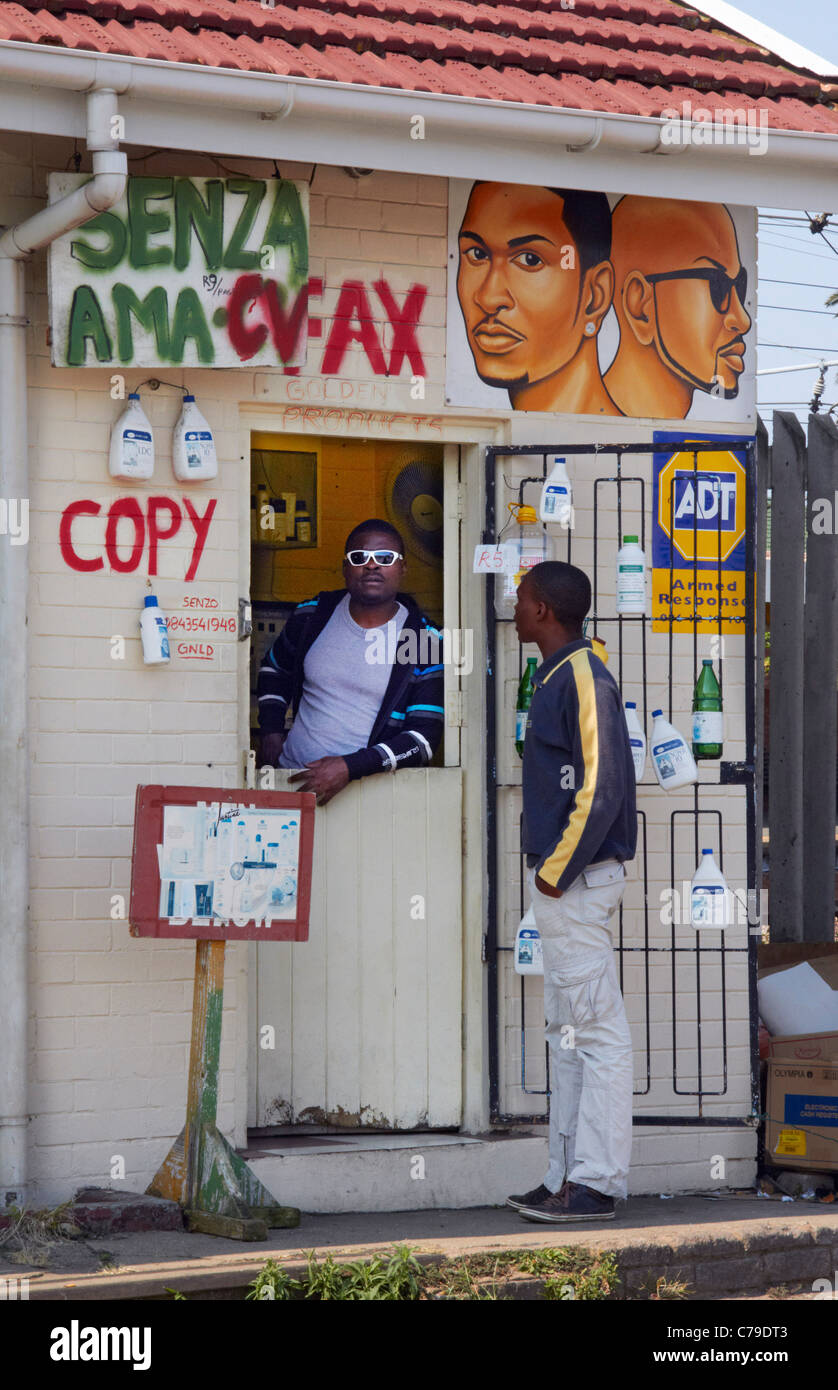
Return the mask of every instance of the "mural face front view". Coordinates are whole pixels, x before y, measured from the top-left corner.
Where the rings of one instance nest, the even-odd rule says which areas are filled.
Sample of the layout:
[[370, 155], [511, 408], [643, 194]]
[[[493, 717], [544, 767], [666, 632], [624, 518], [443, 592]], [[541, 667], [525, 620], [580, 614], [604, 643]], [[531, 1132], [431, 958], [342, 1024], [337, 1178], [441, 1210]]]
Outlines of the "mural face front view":
[[448, 400], [451, 405], [482, 405], [502, 409], [670, 419], [751, 420], [754, 412], [754, 366], [747, 363], [755, 242], [753, 211], [715, 204], [630, 196], [617, 199], [601, 193], [506, 184], [451, 184], [450, 234], [457, 271], [449, 290]]

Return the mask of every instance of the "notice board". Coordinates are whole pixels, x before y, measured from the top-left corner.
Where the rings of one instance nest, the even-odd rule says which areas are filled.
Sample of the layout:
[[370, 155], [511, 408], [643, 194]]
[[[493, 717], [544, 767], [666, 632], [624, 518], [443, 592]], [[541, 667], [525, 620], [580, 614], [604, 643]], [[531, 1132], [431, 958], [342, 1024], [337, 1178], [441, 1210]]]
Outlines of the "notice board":
[[244, 790], [226, 788], [152, 785], [137, 787], [129, 916], [132, 936], [213, 940], [303, 941], [308, 940], [315, 805], [315, 793]]

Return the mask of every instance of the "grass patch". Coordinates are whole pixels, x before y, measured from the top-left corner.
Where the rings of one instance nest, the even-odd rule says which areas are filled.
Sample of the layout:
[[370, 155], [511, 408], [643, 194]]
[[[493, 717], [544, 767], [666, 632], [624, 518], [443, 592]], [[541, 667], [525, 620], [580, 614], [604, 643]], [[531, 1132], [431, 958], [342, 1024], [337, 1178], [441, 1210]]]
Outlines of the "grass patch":
[[449, 1259], [422, 1265], [408, 1245], [394, 1245], [388, 1253], [346, 1263], [337, 1263], [331, 1254], [319, 1260], [313, 1251], [309, 1252], [306, 1275], [293, 1279], [275, 1259], [269, 1259], [248, 1287], [248, 1300], [289, 1301], [313, 1300], [318, 1301], [496, 1301], [511, 1297], [510, 1285], [543, 1280], [541, 1298], [549, 1301], [602, 1300], [614, 1298], [619, 1282], [615, 1255], [610, 1252], [598, 1255], [574, 1249], [544, 1249], [528, 1251], [508, 1251]]
[[81, 1238], [84, 1232], [71, 1220], [69, 1209], [73, 1202], [69, 1200], [55, 1208], [34, 1210], [12, 1206], [4, 1214], [8, 1219], [8, 1225], [0, 1229], [0, 1255], [10, 1262], [44, 1268], [49, 1265], [53, 1247], [66, 1241]]

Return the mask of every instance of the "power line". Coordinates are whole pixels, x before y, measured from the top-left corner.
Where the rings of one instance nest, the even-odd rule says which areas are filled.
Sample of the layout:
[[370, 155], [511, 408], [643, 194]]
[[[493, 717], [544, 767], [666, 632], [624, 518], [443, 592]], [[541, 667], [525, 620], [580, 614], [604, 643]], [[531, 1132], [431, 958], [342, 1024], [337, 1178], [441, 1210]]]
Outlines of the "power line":
[[821, 353], [828, 352], [833, 353], [838, 351], [838, 347], [827, 347], [822, 344], [817, 346], [795, 345], [770, 343], [758, 340], [758, 348], [784, 348], [782, 349]]
[[764, 284], [768, 283], [790, 285], [799, 288], [813, 288], [835, 290], [838, 288], [835, 284], [823, 284], [790, 280], [778, 279], [770, 277], [760, 277], [760, 283]]
[[760, 245], [784, 251], [789, 254], [796, 254], [805, 255], [814, 259], [822, 259], [830, 261], [834, 259], [832, 256], [822, 255], [815, 251], [810, 250], [805, 246], [790, 246], [777, 242], [768, 241], [764, 236], [760, 240]]
[[761, 309], [781, 310], [799, 313], [816, 314], [820, 314], [832, 317], [838, 317], [838, 311], [826, 309], [808, 309], [797, 306], [783, 306], [770, 304], [760, 303], [759, 308]]

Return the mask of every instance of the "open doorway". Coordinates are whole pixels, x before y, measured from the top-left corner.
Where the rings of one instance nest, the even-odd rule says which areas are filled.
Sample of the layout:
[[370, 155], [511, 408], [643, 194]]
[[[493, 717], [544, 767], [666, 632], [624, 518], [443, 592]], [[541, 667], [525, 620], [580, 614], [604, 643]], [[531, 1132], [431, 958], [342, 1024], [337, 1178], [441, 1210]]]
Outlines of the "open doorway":
[[[395, 774], [368, 775], [351, 782], [316, 814], [310, 937], [298, 951], [274, 941], [255, 947], [255, 974], [250, 986], [256, 1026], [252, 1027], [250, 1129], [279, 1136], [300, 1130], [404, 1130], [457, 1128], [461, 1121], [462, 911], [462, 810], [457, 721], [445, 718], [443, 737], [429, 765], [401, 767]], [[258, 670], [294, 608], [324, 591], [344, 589], [342, 564], [346, 536], [359, 522], [375, 516], [394, 525], [403, 538], [407, 566], [402, 587], [435, 627], [458, 622], [459, 526], [449, 502], [457, 490], [457, 453], [438, 443], [347, 439], [254, 432], [252, 441], [251, 532], [253, 631], [251, 646], [251, 745], [262, 768], [255, 694]], [[267, 1023], [274, 1046], [259, 1045]], [[446, 707], [453, 673], [445, 669]]]

